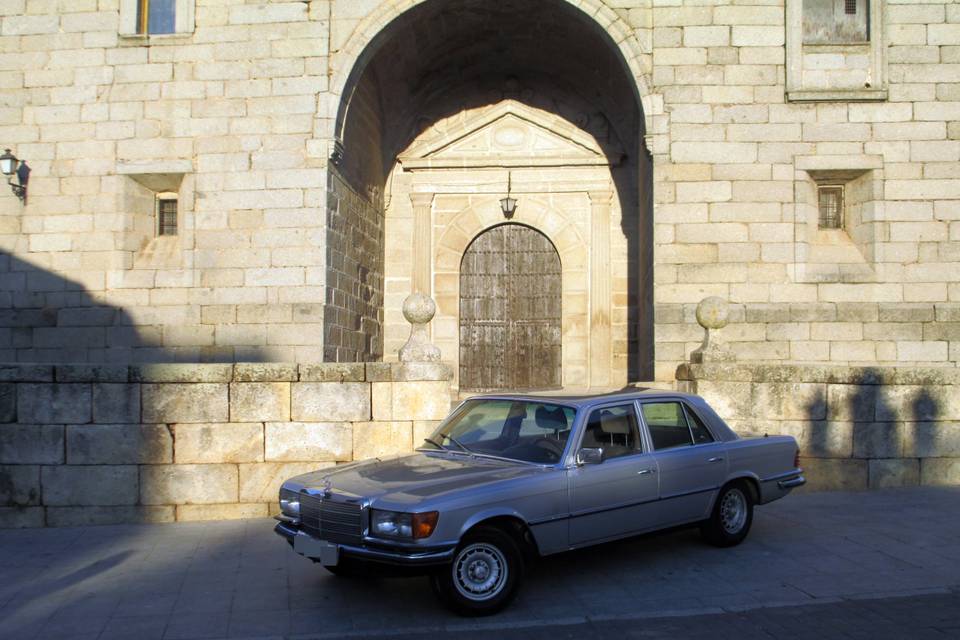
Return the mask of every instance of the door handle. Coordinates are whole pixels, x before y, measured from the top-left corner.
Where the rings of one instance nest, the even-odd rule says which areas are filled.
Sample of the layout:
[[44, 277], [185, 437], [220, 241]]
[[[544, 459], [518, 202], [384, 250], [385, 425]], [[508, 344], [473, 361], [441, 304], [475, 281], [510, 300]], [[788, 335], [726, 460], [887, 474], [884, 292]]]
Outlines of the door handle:
[[646, 468], [648, 469], [644, 469], [637, 472], [638, 475], [643, 475], [655, 473], [655, 470], [650, 468]]
[[712, 457], [707, 460], [707, 462], [711, 462], [710, 463], [723, 461], [724, 457]]

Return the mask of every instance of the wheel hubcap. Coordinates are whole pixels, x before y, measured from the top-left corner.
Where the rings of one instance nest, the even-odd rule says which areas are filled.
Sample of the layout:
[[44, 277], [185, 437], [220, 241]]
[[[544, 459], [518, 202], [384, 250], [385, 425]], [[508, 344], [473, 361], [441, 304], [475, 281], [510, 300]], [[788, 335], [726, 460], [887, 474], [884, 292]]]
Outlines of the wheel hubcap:
[[746, 521], [747, 515], [747, 505], [745, 495], [738, 489], [730, 489], [723, 496], [720, 507], [720, 516], [721, 524], [725, 532], [729, 534], [737, 534], [743, 527]]
[[460, 551], [453, 565], [453, 571], [454, 583], [459, 593], [466, 598], [476, 601], [481, 601], [493, 598], [503, 589], [508, 573], [506, 558], [498, 548], [486, 543], [475, 543], [469, 545]]

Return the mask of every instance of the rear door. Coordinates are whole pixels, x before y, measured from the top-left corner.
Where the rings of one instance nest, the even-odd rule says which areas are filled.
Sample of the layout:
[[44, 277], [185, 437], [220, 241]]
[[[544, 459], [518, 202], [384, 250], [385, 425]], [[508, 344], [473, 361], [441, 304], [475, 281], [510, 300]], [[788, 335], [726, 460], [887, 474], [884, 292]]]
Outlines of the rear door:
[[568, 470], [571, 511], [569, 532], [571, 546], [623, 536], [655, 527], [658, 491], [656, 462], [652, 454], [644, 449], [640, 433], [635, 404], [629, 402], [592, 409], [586, 420], [579, 448], [603, 448], [604, 456], [602, 463], [582, 465]]
[[644, 426], [647, 431], [660, 476], [659, 489], [660, 507], [658, 511], [661, 526], [670, 526], [707, 518], [717, 491], [727, 475], [727, 464], [725, 445], [717, 440], [688, 404], [678, 399], [660, 399], [641, 402], [640, 407]]

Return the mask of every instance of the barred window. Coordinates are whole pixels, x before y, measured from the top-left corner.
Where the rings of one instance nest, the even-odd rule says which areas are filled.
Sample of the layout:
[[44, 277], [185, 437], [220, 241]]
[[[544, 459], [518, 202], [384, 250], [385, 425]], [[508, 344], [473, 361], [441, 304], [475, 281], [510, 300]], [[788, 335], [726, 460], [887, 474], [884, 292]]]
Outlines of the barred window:
[[869, 0], [803, 0], [803, 44], [853, 44], [869, 42]]
[[158, 231], [158, 236], [176, 236], [178, 231], [177, 210], [177, 199], [158, 199], [157, 209]]
[[838, 229], [843, 228], [844, 187], [839, 185], [818, 186], [819, 212], [819, 228], [824, 229]]
[[176, 32], [175, 10], [176, 0], [138, 0], [137, 27], [137, 32], [141, 34], [170, 34]]

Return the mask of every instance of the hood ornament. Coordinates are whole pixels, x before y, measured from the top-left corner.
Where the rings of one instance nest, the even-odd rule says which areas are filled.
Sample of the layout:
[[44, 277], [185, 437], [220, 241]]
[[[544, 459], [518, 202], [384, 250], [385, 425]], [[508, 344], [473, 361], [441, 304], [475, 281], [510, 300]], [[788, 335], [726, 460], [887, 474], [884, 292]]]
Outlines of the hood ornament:
[[323, 496], [328, 499], [332, 494], [332, 484], [329, 478], [324, 479], [323, 492]]

